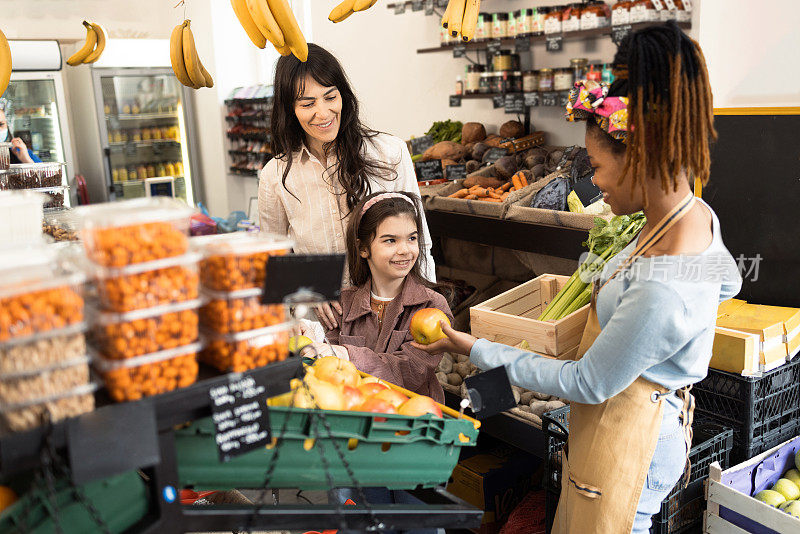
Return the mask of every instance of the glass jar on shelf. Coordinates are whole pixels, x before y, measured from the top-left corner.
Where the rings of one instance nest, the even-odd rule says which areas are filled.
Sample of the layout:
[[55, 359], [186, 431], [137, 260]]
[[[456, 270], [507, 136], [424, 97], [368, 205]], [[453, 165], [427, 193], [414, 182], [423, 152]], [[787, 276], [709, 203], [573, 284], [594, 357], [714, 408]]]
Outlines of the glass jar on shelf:
[[544, 18], [544, 33], [549, 34], [562, 33], [562, 16], [563, 10], [562, 6], [553, 6], [548, 8]]
[[644, 22], [654, 22], [659, 20], [660, 18], [659, 14], [652, 0], [634, 0], [630, 8], [630, 23], [632, 24]]
[[529, 9], [521, 9], [516, 12], [516, 35], [519, 37], [530, 36], [532, 33], [533, 9], [527, 8]]
[[551, 68], [543, 68], [538, 71], [539, 75], [539, 91], [545, 92], [553, 90], [554, 82], [554, 70]]
[[611, 20], [611, 24], [614, 26], [629, 24], [631, 23], [630, 10], [633, 3], [631, 0], [620, 0], [612, 7]]
[[505, 39], [508, 35], [508, 13], [501, 12], [499, 13], [494, 13], [492, 16], [492, 39]]
[[494, 73], [490, 72], [485, 72], [480, 74], [480, 81], [479, 92], [482, 94], [488, 94], [492, 92], [492, 81]]
[[517, 24], [516, 19], [517, 11], [510, 11], [508, 14], [508, 20], [506, 28], [506, 38], [515, 38], [517, 34]]
[[512, 59], [512, 53], [508, 50], [500, 50], [493, 56], [492, 61], [494, 71], [507, 71], [512, 70], [513, 66]]
[[554, 74], [553, 89], [556, 91], [567, 91], [571, 89], [574, 83], [572, 70], [568, 68], [555, 69]]
[[571, 3], [564, 8], [562, 12], [562, 30], [564, 33], [576, 31], [580, 30], [582, 8], [582, 4], [578, 3]]
[[508, 74], [508, 79], [507, 92], [511, 92], [518, 93], [523, 91], [522, 82], [522, 72], [518, 71], [513, 71]]
[[478, 15], [474, 38], [475, 42], [482, 42], [491, 39], [491, 28], [492, 24], [491, 15], [485, 12], [480, 12]]
[[573, 72], [573, 79], [577, 81], [585, 79], [585, 77], [588, 67], [588, 58], [572, 58], [570, 61], [570, 67]]
[[601, 0], [593, 0], [583, 7], [581, 12], [580, 29], [587, 30], [608, 27], [610, 23], [611, 12], [607, 4]]
[[538, 71], [532, 70], [523, 73], [522, 82], [524, 92], [534, 92], [539, 90], [539, 78]]
[[585, 80], [589, 81], [602, 82], [602, 66], [599, 64], [591, 64], [590, 67], [585, 76]]
[[485, 69], [484, 65], [475, 64], [467, 66], [466, 86], [465, 90], [466, 94], [476, 94], [480, 92], [480, 82], [482, 73], [484, 73]]

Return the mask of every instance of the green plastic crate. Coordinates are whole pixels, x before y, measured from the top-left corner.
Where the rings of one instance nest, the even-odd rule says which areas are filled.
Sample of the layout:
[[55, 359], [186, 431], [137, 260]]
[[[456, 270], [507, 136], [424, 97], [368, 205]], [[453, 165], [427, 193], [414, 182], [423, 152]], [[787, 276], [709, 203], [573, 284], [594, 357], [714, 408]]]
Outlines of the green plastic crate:
[[[331, 441], [335, 440], [360, 485], [365, 487], [378, 486], [394, 489], [409, 489], [417, 486], [430, 487], [447, 482], [458, 460], [462, 446], [475, 446], [478, 432], [471, 420], [425, 416], [415, 418], [397, 415], [382, 415], [340, 411], [324, 411], [333, 435], [331, 440], [319, 415], [320, 411], [294, 408], [291, 413], [269, 488], [326, 489], [330, 487], [320, 453], [322, 448], [335, 487], [349, 487], [353, 485]], [[268, 447], [252, 451], [225, 463], [219, 462], [212, 420], [208, 418], [197, 421], [190, 426], [175, 433], [180, 484], [203, 489], [262, 488], [265, 474], [276, 449]], [[270, 420], [274, 438], [286, 419], [290, 408], [270, 407]]]
[[[122, 533], [139, 521], [148, 511], [148, 497], [144, 482], [137, 473], [133, 471], [103, 480], [90, 482], [79, 487], [89, 502], [93, 505], [111, 533]], [[43, 488], [37, 487], [30, 490], [0, 515], [0, 533], [49, 534], [56, 532], [53, 508]], [[58, 508], [59, 525], [64, 534], [98, 532], [102, 531], [94, 520], [85, 506], [79, 502], [65, 480], [59, 478], [56, 482], [55, 502]]]

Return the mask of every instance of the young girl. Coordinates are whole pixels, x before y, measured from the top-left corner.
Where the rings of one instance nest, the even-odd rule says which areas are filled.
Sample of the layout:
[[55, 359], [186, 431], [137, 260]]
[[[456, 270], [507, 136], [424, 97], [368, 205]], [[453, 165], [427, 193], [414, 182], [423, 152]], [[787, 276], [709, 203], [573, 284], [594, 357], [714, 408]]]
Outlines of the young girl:
[[422, 308], [439, 308], [452, 320], [452, 313], [444, 297], [432, 289], [433, 285], [423, 277], [425, 258], [420, 254], [422, 226], [419, 202], [412, 194], [400, 192], [383, 192], [369, 195], [356, 206], [347, 228], [347, 258], [351, 287], [343, 289], [341, 298], [342, 314], [339, 326], [329, 330], [326, 336], [337, 356], [351, 361], [360, 370], [440, 402], [444, 399], [443, 390], [434, 373], [441, 357], [428, 354], [410, 344], [413, 340], [409, 328], [413, 314]]

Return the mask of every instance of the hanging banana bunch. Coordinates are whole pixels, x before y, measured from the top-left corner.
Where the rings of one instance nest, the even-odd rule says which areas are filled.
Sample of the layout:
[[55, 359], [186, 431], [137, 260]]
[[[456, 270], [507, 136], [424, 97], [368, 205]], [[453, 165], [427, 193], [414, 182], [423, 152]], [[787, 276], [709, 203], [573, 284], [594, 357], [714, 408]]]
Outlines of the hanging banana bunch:
[[12, 60], [10, 46], [6, 38], [4, 33], [0, 30], [0, 97], [5, 91], [9, 85], [12, 69]]
[[378, 0], [344, 0], [333, 9], [329, 15], [329, 20], [335, 23], [341, 22], [346, 19], [355, 12], [365, 11], [374, 5]]
[[88, 64], [93, 63], [99, 59], [104, 50], [106, 43], [106, 36], [105, 31], [99, 24], [90, 22], [84, 20], [82, 23], [86, 28], [86, 38], [84, 44], [80, 49], [67, 59], [67, 64], [71, 66], [76, 66], [82, 64]]
[[264, 48], [268, 40], [281, 55], [293, 54], [301, 61], [306, 62], [308, 54], [308, 46], [287, 0], [230, 0], [234, 11], [240, 23], [250, 39], [259, 48]]
[[460, 35], [463, 41], [467, 42], [473, 39], [477, 23], [478, 14], [480, 9], [480, 0], [450, 0], [448, 4], [444, 15], [442, 19], [442, 27], [449, 30], [452, 37], [457, 37]]
[[214, 87], [213, 79], [201, 62], [196, 50], [194, 37], [190, 27], [190, 20], [187, 19], [173, 29], [170, 40], [170, 58], [173, 71], [179, 82], [185, 86], [195, 89], [203, 87]]

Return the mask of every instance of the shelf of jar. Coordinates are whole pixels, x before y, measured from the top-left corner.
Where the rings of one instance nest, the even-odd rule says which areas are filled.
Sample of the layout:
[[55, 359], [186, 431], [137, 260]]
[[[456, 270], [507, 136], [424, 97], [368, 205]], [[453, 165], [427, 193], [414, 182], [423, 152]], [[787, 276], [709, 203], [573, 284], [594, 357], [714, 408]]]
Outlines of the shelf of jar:
[[177, 120], [178, 116], [176, 110], [171, 112], [142, 113], [134, 114], [106, 114], [106, 120], [110, 120], [114, 119], [121, 120], [141, 120], [146, 119], [150, 120], [163, 119], [172, 119]]
[[232, 155], [257, 155], [269, 156], [273, 155], [269, 152], [253, 150], [244, 150], [232, 149], [227, 152]]
[[484, 93], [478, 93], [458, 95], [451, 95], [451, 98], [459, 97], [463, 100], [478, 99], [492, 100], [496, 97], [502, 97], [504, 98], [508, 95], [521, 95], [525, 98], [527, 96], [528, 102], [533, 101], [533, 103], [527, 104], [527, 107], [564, 107], [570, 91], [564, 91], [557, 91], [543, 92], [539, 91], [529, 92]]
[[[529, 40], [531, 44], [539, 42], [546, 42], [547, 38], [561, 36], [566, 40], [582, 40], [595, 38], [605, 36], [610, 36], [613, 27], [608, 26], [606, 27], [562, 33], [542, 35], [532, 35], [526, 36]], [[485, 40], [487, 41], [461, 43], [443, 44], [437, 47], [416, 49], [418, 54], [451, 51], [458, 46], [462, 46], [469, 50], [486, 50], [489, 46], [492, 40]], [[646, 22], [631, 24], [631, 32], [652, 26], [665, 24], [657, 20], [656, 22]], [[518, 37], [499, 39], [501, 46], [512, 47], [517, 43]], [[678, 22], [678, 26], [685, 30], [691, 29], [691, 23], [687, 22]]]
[[258, 177], [258, 173], [260, 172], [260, 169], [242, 169], [234, 167], [230, 167], [229, 170], [230, 173], [236, 175], [255, 177]]
[[131, 144], [138, 146], [150, 146], [158, 144], [160, 145], [167, 144], [171, 144], [180, 146], [180, 141], [175, 139], [157, 139], [155, 140], [147, 140], [129, 141], [125, 141], [109, 143], [109, 148], [121, 148]]
[[229, 122], [247, 122], [266, 121], [270, 121], [270, 115], [240, 115], [238, 116], [226, 116], [225, 120]]

